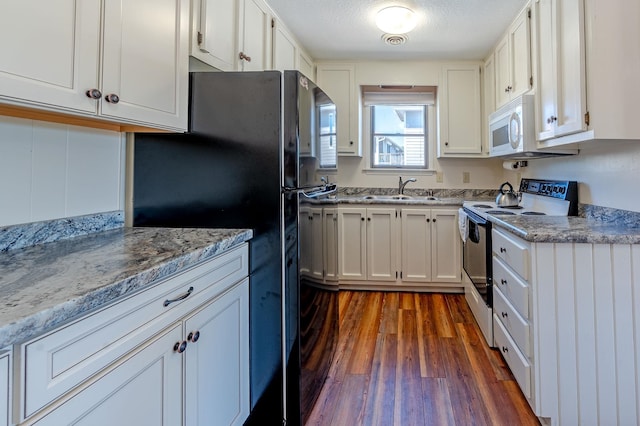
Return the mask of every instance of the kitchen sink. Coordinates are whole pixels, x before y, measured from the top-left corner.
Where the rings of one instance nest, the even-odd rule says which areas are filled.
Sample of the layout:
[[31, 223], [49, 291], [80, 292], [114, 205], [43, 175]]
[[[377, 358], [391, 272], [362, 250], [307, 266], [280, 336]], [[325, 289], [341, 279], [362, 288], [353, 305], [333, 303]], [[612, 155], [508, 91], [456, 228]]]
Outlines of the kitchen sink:
[[420, 196], [398, 195], [367, 195], [362, 197], [365, 200], [419, 200], [434, 201], [439, 199], [437, 197], [429, 196]]

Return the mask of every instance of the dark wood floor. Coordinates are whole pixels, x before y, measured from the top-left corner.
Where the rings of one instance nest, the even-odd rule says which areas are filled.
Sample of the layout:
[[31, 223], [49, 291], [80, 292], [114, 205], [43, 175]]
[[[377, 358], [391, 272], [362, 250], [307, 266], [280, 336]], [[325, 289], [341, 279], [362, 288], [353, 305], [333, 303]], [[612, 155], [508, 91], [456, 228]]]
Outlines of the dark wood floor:
[[410, 293], [354, 292], [340, 291], [340, 334], [338, 346], [327, 380], [306, 425], [370, 426], [449, 425], [539, 425], [499, 352], [488, 347], [462, 295]]

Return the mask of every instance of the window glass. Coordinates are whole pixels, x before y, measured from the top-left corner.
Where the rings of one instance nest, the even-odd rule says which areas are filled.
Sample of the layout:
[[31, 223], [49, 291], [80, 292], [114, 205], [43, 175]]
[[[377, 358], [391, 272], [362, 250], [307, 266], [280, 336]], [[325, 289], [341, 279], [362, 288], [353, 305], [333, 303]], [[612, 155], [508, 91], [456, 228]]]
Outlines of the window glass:
[[372, 140], [371, 147], [372, 167], [385, 168], [427, 168], [426, 111], [426, 105], [383, 105], [371, 105]]
[[319, 112], [319, 160], [321, 168], [332, 168], [336, 167], [337, 151], [336, 124], [336, 108], [334, 104], [327, 104], [318, 106]]

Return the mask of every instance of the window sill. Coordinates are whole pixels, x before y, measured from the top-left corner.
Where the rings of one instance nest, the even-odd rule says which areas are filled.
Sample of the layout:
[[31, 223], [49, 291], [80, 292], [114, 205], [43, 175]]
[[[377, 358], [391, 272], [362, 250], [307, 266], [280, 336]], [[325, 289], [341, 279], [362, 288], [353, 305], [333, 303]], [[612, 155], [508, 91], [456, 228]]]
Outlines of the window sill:
[[394, 168], [385, 169], [371, 168], [362, 169], [362, 174], [369, 174], [373, 175], [377, 174], [382, 175], [389, 175], [408, 174], [423, 175], [428, 176], [436, 174], [436, 170], [431, 169], [415, 168], [401, 168], [392, 169]]

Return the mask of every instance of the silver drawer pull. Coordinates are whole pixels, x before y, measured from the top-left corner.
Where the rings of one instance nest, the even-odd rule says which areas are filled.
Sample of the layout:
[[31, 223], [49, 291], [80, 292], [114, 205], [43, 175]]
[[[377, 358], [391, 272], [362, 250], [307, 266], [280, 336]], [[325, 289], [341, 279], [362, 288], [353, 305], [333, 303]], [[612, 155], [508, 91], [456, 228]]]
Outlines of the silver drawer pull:
[[504, 279], [501, 279], [501, 283], [502, 285], [506, 285], [507, 283], [508, 282]]
[[185, 294], [174, 299], [168, 299], [164, 301], [163, 306], [166, 307], [170, 305], [172, 303], [180, 301], [185, 299], [190, 296], [193, 291], [194, 291], [194, 287], [192, 285], [187, 291]]
[[504, 319], [505, 318], [509, 315], [505, 312], [502, 312], [501, 315]]
[[502, 348], [502, 352], [504, 353], [508, 353], [508, 348], [503, 346]]
[[500, 251], [501, 253], [505, 253], [507, 251], [506, 248], [500, 247]]

